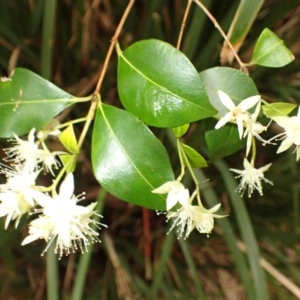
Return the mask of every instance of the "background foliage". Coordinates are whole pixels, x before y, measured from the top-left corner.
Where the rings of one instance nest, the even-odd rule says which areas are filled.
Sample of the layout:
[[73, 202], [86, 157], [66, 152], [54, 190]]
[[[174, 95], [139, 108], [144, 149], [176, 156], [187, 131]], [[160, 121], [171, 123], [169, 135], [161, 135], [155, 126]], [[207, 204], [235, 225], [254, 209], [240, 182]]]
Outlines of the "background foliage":
[[[237, 184], [226, 172], [228, 164], [231, 168], [241, 168], [244, 152], [227, 157], [226, 161], [218, 161], [196, 174], [202, 183], [209, 177], [209, 182], [203, 183], [203, 195], [209, 207], [215, 202], [221, 202], [224, 209], [230, 216], [219, 221], [210, 238], [193, 232], [188, 241], [177, 241], [173, 235], [165, 235], [167, 227], [163, 217], [157, 217], [155, 212], [122, 202], [100, 189], [92, 171], [90, 154], [91, 140], [89, 136], [80, 155], [76, 173], [76, 195], [85, 189], [88, 202], [98, 198], [103, 205], [104, 222], [109, 225], [108, 230], [102, 231], [102, 244], [95, 245], [93, 249], [81, 258], [78, 253], [62, 259], [59, 265], [60, 299], [80, 299], [82, 292], [85, 299], [250, 299], [266, 280], [271, 299], [293, 299], [292, 294], [275, 279], [266, 262], [287, 276], [291, 282], [299, 283], [299, 233], [299, 169], [291, 153], [275, 154], [276, 147], [267, 146], [258, 148], [257, 161], [261, 167], [273, 160], [273, 166], [265, 176], [274, 182], [274, 186], [264, 185], [264, 196], [254, 195], [243, 200], [233, 192]], [[0, 1], [0, 74], [7, 77], [16, 66], [27, 68], [49, 79], [72, 95], [85, 96], [93, 92], [110, 40], [127, 4], [126, 0], [70, 0], [56, 1], [28, 0]], [[300, 45], [299, 0], [265, 0], [246, 24], [234, 23], [243, 28], [254, 22], [239, 52], [244, 62], [250, 62], [255, 42], [264, 28], [268, 27], [280, 37], [292, 51], [296, 58], [292, 64], [280, 69], [271, 69], [256, 66], [249, 69], [251, 76], [263, 98], [271, 102], [278, 101], [298, 104], [300, 91], [299, 57]], [[27, 230], [20, 224], [18, 232], [11, 227], [6, 231], [0, 226], [1, 284], [1, 298], [6, 299], [45, 299], [46, 291], [45, 259], [40, 254], [44, 245], [38, 242], [24, 248], [19, 245]], [[187, 1], [181, 0], [163, 0], [141, 1], [136, 2], [124, 27], [119, 42], [122, 49], [141, 39], [157, 38], [175, 45]], [[199, 73], [210, 67], [219, 66], [219, 55], [224, 40], [199, 8], [193, 5], [187, 22], [181, 50], [189, 57]], [[227, 33], [240, 2], [236, 0], [215, 1], [203, 1]], [[108, 71], [101, 94], [104, 102], [121, 108], [116, 86], [117, 58], [115, 54]], [[215, 121], [194, 122], [185, 138], [186, 143], [205, 153], [206, 149], [203, 132], [215, 125]], [[251, 269], [254, 281], [249, 276], [249, 266], [253, 260], [259, 261], [259, 254], [255, 248], [248, 248], [255, 233], [263, 259], [263, 267], [267, 272], [264, 280], [255, 282], [255, 270]], [[169, 151], [174, 170], [178, 174], [178, 160], [167, 130], [154, 130]], [[90, 104], [82, 103], [66, 109], [60, 116], [61, 121], [84, 116]], [[75, 270], [87, 268], [86, 283], [80, 290], [80, 284], [74, 284], [80, 291], [73, 290], [73, 283], [82, 282]], [[247, 207], [252, 226], [246, 229], [244, 212]], [[249, 254], [243, 254], [240, 239], [247, 244]], [[59, 145], [53, 139], [51, 146], [55, 150]], [[252, 0], [245, 0], [242, 5], [251, 5]], [[279, 128], [271, 124], [271, 130], [275, 133]], [[262, 293], [258, 299], [268, 299], [267, 295]], [[74, 130], [77, 135], [80, 131], [79, 124]]]

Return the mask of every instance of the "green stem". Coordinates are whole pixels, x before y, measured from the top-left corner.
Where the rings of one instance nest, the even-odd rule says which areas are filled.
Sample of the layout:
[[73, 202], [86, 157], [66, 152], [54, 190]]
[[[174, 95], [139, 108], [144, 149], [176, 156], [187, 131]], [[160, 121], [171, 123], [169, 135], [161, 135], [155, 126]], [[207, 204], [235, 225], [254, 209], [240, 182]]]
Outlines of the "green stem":
[[181, 147], [179, 138], [176, 139], [177, 144], [177, 148], [180, 162], [181, 168], [181, 172], [177, 179], [175, 180], [180, 181], [181, 181], [185, 173], [185, 166], [184, 161], [182, 155]]
[[48, 249], [46, 254], [47, 272], [47, 299], [50, 300], [59, 300], [58, 285], [58, 264], [57, 257], [54, 251], [55, 246], [55, 242], [52, 242]]
[[41, 74], [44, 78], [49, 79], [52, 77], [52, 54], [53, 56], [52, 50], [53, 46], [54, 30], [55, 18], [56, 12], [57, 0], [50, 0], [44, 1], [44, 5], [43, 26], [42, 39], [41, 62]]
[[[53, 43], [54, 29], [56, 10], [57, 0], [51, 0], [47, 1], [44, 1], [43, 29], [42, 36], [41, 62], [41, 76], [47, 79], [51, 79], [52, 75], [52, 49]], [[46, 255], [47, 269], [47, 295], [48, 300], [59, 300], [58, 283], [58, 263], [57, 258], [54, 252], [55, 245], [56, 244], [52, 243], [49, 248]]]
[[252, 152], [251, 161], [251, 165], [254, 166], [254, 164], [256, 156], [256, 142], [254, 136], [252, 138]]

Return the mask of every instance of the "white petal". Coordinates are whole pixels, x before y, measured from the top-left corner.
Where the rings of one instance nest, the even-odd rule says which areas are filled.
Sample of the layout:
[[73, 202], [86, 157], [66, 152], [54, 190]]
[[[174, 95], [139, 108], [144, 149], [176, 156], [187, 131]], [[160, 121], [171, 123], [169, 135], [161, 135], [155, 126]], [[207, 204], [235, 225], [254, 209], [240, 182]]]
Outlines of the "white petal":
[[52, 201], [51, 197], [41, 192], [34, 190], [32, 190], [32, 196], [35, 201], [41, 206], [44, 207], [50, 202], [48, 201]]
[[169, 211], [172, 207], [176, 205], [178, 201], [178, 195], [175, 193], [169, 192], [166, 200], [166, 210]]
[[293, 140], [291, 138], [287, 138], [283, 140], [280, 146], [277, 151], [277, 153], [280, 153], [285, 151], [292, 146], [293, 142]]
[[230, 110], [232, 110], [237, 107], [235, 105], [234, 103], [230, 97], [225, 93], [219, 90], [218, 89], [218, 93], [220, 100], [224, 106], [228, 108]]
[[74, 178], [72, 173], [69, 173], [65, 178], [63, 182], [61, 183], [59, 191], [59, 195], [63, 198], [67, 199], [71, 199], [72, 196], [74, 191]]
[[22, 242], [21, 244], [22, 246], [32, 242], [40, 238], [41, 237], [39, 237], [35, 235], [28, 235]]
[[286, 128], [290, 126], [290, 118], [288, 117], [274, 117], [272, 118], [280, 127], [285, 128]]
[[242, 119], [238, 118], [237, 117], [236, 122], [238, 127], [239, 137], [241, 139], [242, 139], [243, 133], [243, 128], [244, 130], [243, 126], [243, 122]]
[[266, 171], [271, 167], [272, 163], [269, 163], [269, 164], [262, 167], [257, 170], [261, 172], [262, 172], [262, 173]]
[[247, 170], [251, 170], [253, 167], [246, 158], [244, 158], [243, 165], [244, 165], [244, 169]]
[[171, 190], [173, 183], [174, 185], [174, 181], [171, 181], [167, 182], [163, 184], [157, 188], [153, 190], [152, 189], [152, 193], [161, 194], [165, 194], [167, 193]]
[[231, 112], [227, 113], [219, 120], [215, 126], [215, 129], [218, 129], [222, 127], [228, 122], [231, 120]]
[[238, 106], [239, 107], [243, 110], [241, 111], [246, 111], [250, 108], [254, 106], [260, 99], [260, 95], [255, 95], [257, 96], [252, 96], [243, 100]]
[[211, 212], [209, 213], [213, 213], [217, 211], [217, 209], [218, 211], [221, 205], [221, 203], [220, 203], [216, 205], [207, 211]]
[[187, 207], [189, 204], [189, 190], [187, 189], [183, 189], [185, 190], [181, 192], [179, 202], [182, 206]]
[[28, 140], [31, 144], [34, 144], [35, 136], [34, 138], [35, 128], [32, 128], [30, 132], [29, 131]]
[[248, 156], [252, 143], [252, 134], [249, 132], [248, 134], [246, 148], [246, 157]]

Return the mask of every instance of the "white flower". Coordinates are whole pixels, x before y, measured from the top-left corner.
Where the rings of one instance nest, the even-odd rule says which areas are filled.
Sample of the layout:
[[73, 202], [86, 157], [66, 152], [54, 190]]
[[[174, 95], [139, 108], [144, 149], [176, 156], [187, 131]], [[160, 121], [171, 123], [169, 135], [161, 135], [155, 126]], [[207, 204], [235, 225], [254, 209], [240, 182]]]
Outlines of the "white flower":
[[225, 125], [228, 121], [229, 122], [235, 121], [238, 127], [239, 135], [240, 139], [242, 138], [243, 134], [243, 122], [244, 122], [249, 119], [249, 114], [247, 110], [254, 106], [260, 99], [260, 95], [252, 96], [247, 98], [242, 101], [236, 106], [230, 97], [225, 93], [221, 91], [218, 91], [219, 98], [223, 105], [229, 109], [229, 112], [224, 115], [218, 122], [215, 127], [215, 129], [218, 129]]
[[51, 152], [46, 148], [42, 149], [39, 149], [38, 155], [39, 155], [37, 163], [42, 163], [43, 169], [46, 171], [44, 172], [49, 172], [54, 176], [53, 168], [57, 170], [60, 165], [59, 160], [55, 157], [58, 155], [62, 154], [66, 154], [66, 153], [61, 151]]
[[182, 206], [183, 205], [188, 201], [189, 197], [189, 193], [188, 189], [185, 188], [184, 185], [177, 181], [170, 181], [165, 183], [159, 187], [153, 190], [152, 193], [163, 194], [169, 193], [168, 194], [166, 201], [166, 210], [168, 211], [173, 207], [179, 202]]
[[184, 239], [188, 238], [189, 234], [196, 228], [200, 233], [205, 233], [208, 235], [210, 234], [214, 226], [214, 218], [221, 218], [227, 216], [222, 216], [214, 214], [219, 208], [221, 204], [219, 204], [208, 210], [207, 210], [201, 205], [194, 206], [189, 203], [187, 203], [175, 212], [168, 212], [166, 216], [168, 220], [172, 218], [174, 219], [173, 223], [168, 233], [176, 227], [178, 227], [177, 234], [178, 232], [178, 239], [184, 237]]
[[0, 184], [0, 191], [3, 193], [15, 193], [17, 196], [22, 198], [22, 200], [26, 201], [29, 205], [34, 206], [34, 202], [33, 195], [36, 192], [35, 187], [35, 181], [39, 172], [40, 171], [32, 172], [30, 167], [27, 165], [21, 164], [17, 164], [12, 166], [3, 166], [5, 165], [0, 166], [0, 173], [5, 175], [7, 180], [6, 184]]
[[247, 136], [246, 158], [248, 155], [252, 144], [252, 140], [254, 136], [255, 137], [259, 140], [265, 144], [269, 142], [265, 140], [258, 134], [261, 134], [262, 132], [267, 130], [268, 126], [264, 126], [256, 121], [259, 114], [261, 105], [260, 100], [255, 110], [254, 114], [251, 114], [249, 119], [245, 121], [246, 130], [245, 130], [244, 134], [244, 138]]
[[287, 117], [288, 116], [277, 117], [273, 117], [273, 120], [281, 127], [286, 131], [278, 135], [271, 139], [271, 140], [276, 139], [280, 137], [279, 139], [283, 139], [283, 140], [280, 146], [277, 151], [277, 153], [280, 153], [285, 151], [289, 148], [294, 144], [296, 146], [295, 148], [296, 156], [296, 160], [299, 160], [300, 156], [300, 107], [299, 105], [297, 116]]
[[220, 208], [221, 204], [220, 203], [211, 208], [212, 209], [207, 210], [202, 206], [195, 206], [195, 226], [197, 230], [201, 233], [205, 233], [208, 235], [210, 234], [214, 226], [214, 218], [222, 218], [227, 216], [222, 216], [214, 214], [214, 212], [215, 212]]
[[73, 174], [69, 173], [62, 183], [59, 190], [59, 194], [54, 196], [53, 198], [46, 194], [38, 193], [35, 195], [35, 199], [42, 209], [38, 210], [43, 213], [36, 219], [31, 222], [29, 226], [29, 235], [23, 240], [22, 245], [24, 245], [39, 239], [45, 239], [48, 243], [48, 244], [42, 255], [46, 252], [50, 244], [56, 239], [56, 243], [55, 252], [59, 251], [59, 259], [64, 253], [68, 255], [71, 249], [74, 252], [79, 246], [82, 252], [87, 251], [87, 246], [90, 242], [88, 238], [89, 236], [92, 241], [99, 241], [97, 232], [90, 227], [91, 224], [96, 225], [99, 229], [100, 225], [107, 226], [91, 219], [90, 217], [97, 214], [93, 211], [97, 203], [93, 203], [86, 207], [77, 205], [78, 201], [82, 200], [82, 197], [73, 195], [74, 187], [74, 181]]
[[9, 161], [24, 162], [29, 165], [33, 170], [35, 166], [38, 156], [38, 146], [35, 142], [35, 136], [34, 138], [35, 128], [33, 128], [29, 133], [28, 137], [28, 141], [25, 141], [19, 138], [17, 135], [13, 134], [15, 139], [16, 140], [11, 140], [16, 144], [12, 147], [4, 149], [5, 152], [7, 156], [6, 161]]
[[262, 189], [261, 181], [262, 179], [266, 182], [272, 185], [272, 182], [264, 178], [264, 174], [263, 173], [269, 169], [272, 164], [272, 163], [269, 164], [258, 169], [254, 168], [248, 161], [245, 157], [243, 164], [244, 166], [244, 170], [230, 169], [232, 171], [241, 175], [236, 176], [236, 178], [240, 178], [241, 176], [241, 181], [237, 188], [237, 190], [242, 193], [241, 194], [243, 197], [244, 192], [248, 186], [248, 197], [250, 197], [254, 191], [256, 189], [260, 194], [261, 195], [263, 194]]
[[1, 202], [0, 207], [0, 217], [2, 217], [6, 216], [5, 224], [5, 228], [6, 230], [11, 220], [16, 220], [15, 225], [16, 228], [23, 214], [27, 213], [31, 207], [27, 201], [24, 201], [24, 199], [21, 195], [14, 192], [9, 191], [4, 193], [0, 193], [0, 198]]

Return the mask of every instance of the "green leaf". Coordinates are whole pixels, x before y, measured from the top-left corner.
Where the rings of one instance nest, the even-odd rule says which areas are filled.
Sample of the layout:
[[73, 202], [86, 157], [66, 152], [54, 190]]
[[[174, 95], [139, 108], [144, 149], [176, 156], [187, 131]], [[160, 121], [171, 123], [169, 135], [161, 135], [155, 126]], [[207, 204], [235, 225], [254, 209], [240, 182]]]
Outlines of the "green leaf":
[[265, 105], [262, 106], [263, 112], [268, 118], [271, 118], [281, 116], [286, 116], [298, 106], [295, 104], [280, 102], [276, 102], [278, 103], [273, 103]]
[[[208, 166], [206, 161], [196, 150], [189, 146], [184, 144], [182, 144], [182, 146], [187, 157], [189, 161], [189, 162], [193, 168], [201, 168], [206, 167]], [[185, 161], [185, 165], [187, 165]]]
[[71, 173], [75, 171], [77, 161], [77, 157], [76, 155], [66, 154], [61, 154], [59, 156], [65, 168], [67, 173]]
[[208, 148], [211, 154], [211, 159], [214, 160], [227, 156], [234, 153], [239, 150], [245, 146], [246, 140], [244, 139], [240, 140], [239, 137], [238, 131], [236, 126], [227, 125], [217, 130], [210, 130], [205, 133], [205, 137]]
[[92, 163], [95, 175], [100, 184], [111, 194], [121, 199], [131, 203], [152, 209], [159, 210], [165, 210], [165, 195], [153, 194], [151, 191], [168, 181], [174, 180], [174, 175], [165, 149], [161, 143], [152, 133], [144, 123], [130, 113], [108, 105], [100, 104], [97, 109], [93, 132], [92, 143]]
[[147, 124], [153, 126], [170, 128], [175, 127], [212, 116], [216, 113], [209, 102], [200, 77], [195, 68], [184, 54], [169, 44], [158, 40], [150, 39], [152, 40], [145, 40], [135, 43], [129, 47], [123, 52], [118, 48], [118, 90], [120, 97], [122, 103], [126, 109], [138, 117]]
[[173, 132], [176, 137], [179, 138], [182, 136], [188, 131], [189, 127], [190, 124], [187, 124], [173, 128], [172, 129]]
[[72, 123], [59, 135], [59, 139], [63, 145], [69, 152], [74, 153], [74, 154], [79, 153], [79, 150]]
[[78, 99], [60, 89], [48, 81], [42, 78], [36, 74], [26, 69], [19, 68], [14, 71], [11, 78], [5, 79], [1, 78], [0, 85], [0, 109], [1, 113], [0, 124], [0, 137], [6, 138], [12, 136], [12, 133], [19, 135], [25, 134], [33, 128], [40, 129], [51, 120], [51, 119], [68, 106], [77, 101]]
[[284, 44], [283, 40], [279, 39], [272, 31], [266, 28], [261, 34], [256, 44], [251, 61], [248, 65], [252, 65], [255, 64], [264, 66], [269, 67], [280, 67], [284, 66], [288, 64], [294, 60], [294, 56], [288, 48]]
[[218, 95], [218, 90], [225, 92], [233, 101], [237, 105], [243, 100], [251, 96], [258, 95], [259, 93], [253, 80], [243, 72], [239, 70], [227, 67], [213, 67], [215, 68], [208, 69], [200, 73], [202, 79], [210, 101], [213, 106], [217, 109], [220, 116], [223, 116], [229, 111], [221, 102]]

